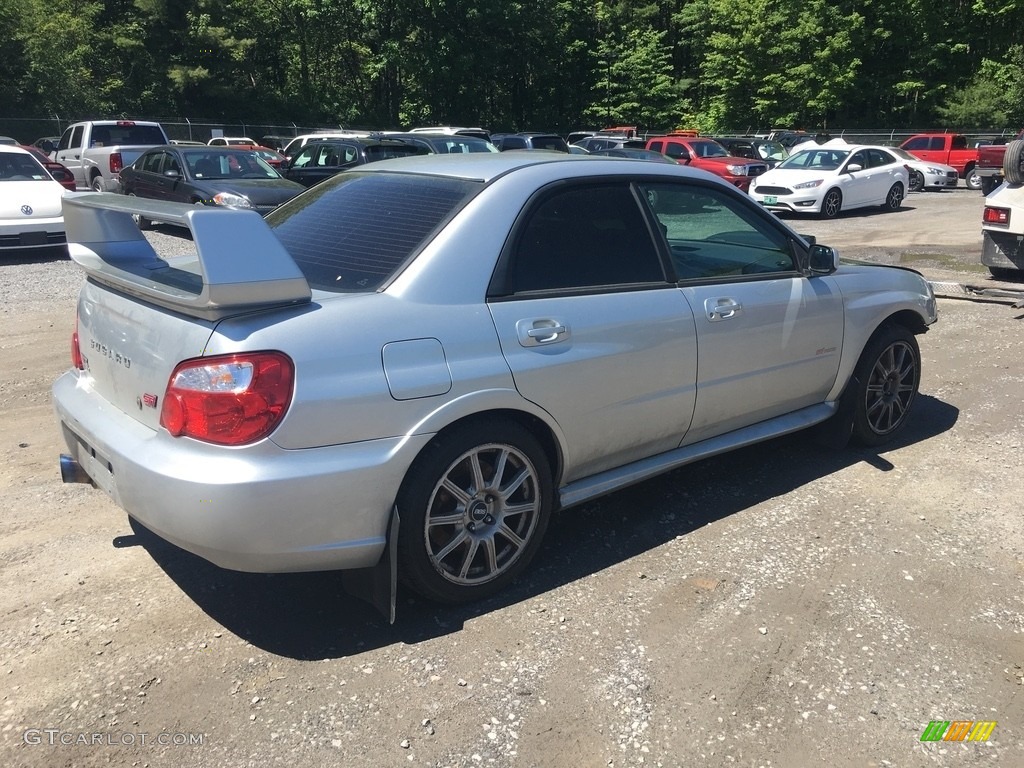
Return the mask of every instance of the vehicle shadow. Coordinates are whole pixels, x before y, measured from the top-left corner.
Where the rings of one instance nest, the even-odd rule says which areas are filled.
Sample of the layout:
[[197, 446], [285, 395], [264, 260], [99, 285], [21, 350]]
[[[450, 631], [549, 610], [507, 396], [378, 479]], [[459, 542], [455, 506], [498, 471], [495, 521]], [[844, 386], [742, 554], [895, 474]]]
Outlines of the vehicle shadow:
[[68, 260], [69, 256], [66, 244], [40, 248], [22, 249], [10, 249], [4, 251], [0, 264], [11, 266], [17, 265], [38, 264], [59, 261]]
[[714, 522], [807, 485], [862, 461], [884, 472], [895, 468], [884, 454], [934, 437], [952, 428], [960, 414], [956, 407], [922, 394], [915, 405], [915, 417], [900, 436], [881, 452], [851, 448], [826, 450], [809, 432], [799, 433], [695, 463], [582, 506], [554, 515], [542, 548], [527, 575], [496, 597], [466, 606], [445, 606], [427, 602], [399, 587], [396, 623], [391, 626], [367, 603], [346, 593], [340, 573], [252, 574], [224, 570], [161, 539], [133, 520], [133, 535], [115, 538], [114, 547], [143, 546], [170, 578], [210, 617], [257, 648], [286, 657], [308, 661], [342, 657], [401, 642], [409, 645], [459, 631], [470, 620], [521, 602], [536, 599], [555, 589], [618, 564]]

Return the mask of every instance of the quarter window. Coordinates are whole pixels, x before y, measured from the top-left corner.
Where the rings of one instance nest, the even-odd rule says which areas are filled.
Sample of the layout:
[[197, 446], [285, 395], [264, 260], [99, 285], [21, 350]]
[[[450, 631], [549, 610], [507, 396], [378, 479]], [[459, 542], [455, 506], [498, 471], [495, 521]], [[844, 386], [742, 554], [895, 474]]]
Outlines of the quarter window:
[[796, 268], [789, 239], [761, 216], [759, 211], [751, 209], [724, 192], [708, 187], [650, 182], [639, 185], [667, 240], [677, 276], [682, 280], [737, 278], [795, 272]]

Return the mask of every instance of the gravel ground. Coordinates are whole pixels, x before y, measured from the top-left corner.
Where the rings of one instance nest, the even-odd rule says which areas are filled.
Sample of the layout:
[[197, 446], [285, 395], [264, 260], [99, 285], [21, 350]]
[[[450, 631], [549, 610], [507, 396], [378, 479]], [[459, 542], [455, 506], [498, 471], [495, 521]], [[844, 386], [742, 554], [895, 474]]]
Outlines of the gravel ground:
[[[1, 262], [0, 464], [0, 679], [0, 766], [400, 766], [899, 766], [1024, 765], [1024, 535], [1019, 516], [1024, 358], [1020, 312], [1003, 303], [941, 300], [940, 321], [921, 341], [924, 373], [914, 421], [898, 442], [881, 452], [822, 450], [801, 434], [701, 462], [556, 517], [534, 568], [514, 590], [476, 606], [444, 609], [401, 594], [397, 624], [388, 628], [370, 608], [344, 594], [337, 574], [270, 576], [224, 572], [155, 538], [90, 487], [61, 485], [55, 463], [62, 446], [49, 400], [49, 384], [68, 364], [75, 296], [82, 275], [66, 258]], [[903, 212], [850, 215], [831, 222], [796, 220], [795, 226], [853, 257], [916, 266], [934, 279], [992, 284], [978, 264], [981, 196], [963, 189], [951, 193], [911, 195]], [[930, 720], [990, 720], [999, 723], [985, 743], [923, 743], [918, 739]], [[148, 235], [161, 252], [188, 247], [179, 232], [163, 227]]]

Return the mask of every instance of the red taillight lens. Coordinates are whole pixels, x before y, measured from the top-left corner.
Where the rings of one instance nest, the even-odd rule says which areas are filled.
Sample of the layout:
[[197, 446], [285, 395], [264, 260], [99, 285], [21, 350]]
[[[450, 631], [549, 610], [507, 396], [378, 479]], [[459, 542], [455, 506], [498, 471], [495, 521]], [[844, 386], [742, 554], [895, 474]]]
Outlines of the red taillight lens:
[[1010, 220], [1010, 209], [986, 206], [983, 213], [983, 223], [998, 226], [1009, 226]]
[[121, 153], [115, 152], [110, 154], [109, 159], [109, 169], [112, 174], [118, 174], [123, 168], [123, 163]]
[[289, 407], [293, 392], [294, 366], [290, 358], [280, 352], [260, 352], [195, 359], [180, 363], [171, 375], [163, 400], [160, 422], [173, 436], [186, 436], [212, 443], [226, 445], [242, 445], [267, 437], [279, 423]]
[[71, 360], [74, 368], [80, 370], [84, 370], [84, 363], [81, 353], [78, 330], [78, 319], [76, 313], [75, 327], [71, 340]]

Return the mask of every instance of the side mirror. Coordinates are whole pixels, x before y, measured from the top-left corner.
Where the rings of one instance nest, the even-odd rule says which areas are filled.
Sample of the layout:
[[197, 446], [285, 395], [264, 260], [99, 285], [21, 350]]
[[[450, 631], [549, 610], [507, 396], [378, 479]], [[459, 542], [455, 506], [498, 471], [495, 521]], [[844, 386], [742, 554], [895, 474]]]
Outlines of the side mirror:
[[839, 263], [839, 256], [837, 251], [833, 248], [828, 246], [814, 244], [810, 246], [808, 266], [812, 275], [826, 275], [834, 273], [838, 267]]
[[181, 178], [182, 174], [179, 170], [171, 169], [163, 171], [163, 175], [168, 178], [173, 179]]
[[44, 153], [48, 154], [48, 155], [54, 152], [56, 148], [53, 142], [46, 140], [41, 143], [40, 147]]
[[858, 171], [863, 170], [863, 166], [856, 163], [852, 163], [845, 168], [848, 173], [852, 173]]

